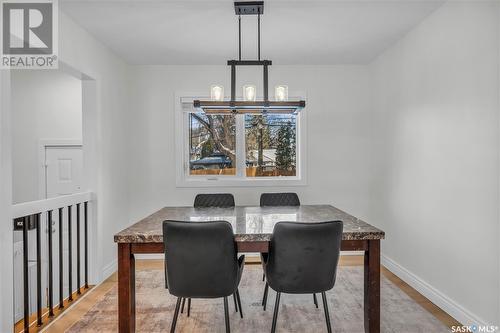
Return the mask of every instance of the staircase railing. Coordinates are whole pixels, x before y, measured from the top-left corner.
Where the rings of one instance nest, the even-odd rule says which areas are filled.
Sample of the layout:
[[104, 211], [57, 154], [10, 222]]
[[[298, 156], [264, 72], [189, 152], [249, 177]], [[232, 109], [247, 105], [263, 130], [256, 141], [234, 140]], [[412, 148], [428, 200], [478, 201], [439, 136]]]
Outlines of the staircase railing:
[[[45, 315], [49, 318], [54, 316], [55, 306], [62, 310], [65, 306], [64, 299], [64, 270], [67, 263], [67, 302], [73, 301], [73, 294], [81, 295], [82, 289], [89, 289], [88, 277], [89, 243], [88, 245], [89, 220], [93, 197], [92, 192], [84, 192], [42, 200], [23, 203], [13, 205], [13, 212], [14, 232], [22, 232], [22, 238], [23, 254], [22, 258], [23, 276], [23, 301], [24, 311], [23, 322], [24, 332], [28, 332], [31, 325], [30, 301], [29, 250], [29, 231], [34, 229], [36, 242], [36, 322], [37, 326], [42, 326]], [[53, 236], [54, 215], [57, 215], [58, 229], [58, 287], [58, 304], [54, 305], [54, 273], [53, 268], [54, 260], [53, 247], [54, 243]], [[42, 291], [42, 231], [45, 224], [46, 235], [46, 248], [47, 258], [43, 258], [47, 263], [48, 276], [45, 305], [43, 304]], [[76, 249], [76, 285], [73, 289], [73, 253]], [[83, 283], [81, 274], [82, 246], [81, 234], [83, 233], [83, 264], [84, 268]], [[66, 265], [64, 261], [64, 247], [66, 243], [68, 252]], [[73, 243], [73, 227], [76, 232], [76, 247]], [[67, 240], [64, 239], [64, 232], [65, 222], [67, 229]]]

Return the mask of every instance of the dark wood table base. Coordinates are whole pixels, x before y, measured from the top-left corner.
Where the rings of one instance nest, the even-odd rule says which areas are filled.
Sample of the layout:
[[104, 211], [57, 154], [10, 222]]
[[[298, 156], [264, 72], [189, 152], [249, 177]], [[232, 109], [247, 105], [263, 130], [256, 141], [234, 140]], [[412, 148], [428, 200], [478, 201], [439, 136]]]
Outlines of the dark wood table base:
[[[164, 253], [163, 243], [118, 243], [118, 310], [119, 332], [123, 333], [128, 332], [135, 332], [135, 254], [156, 253]], [[380, 332], [380, 240], [342, 240], [341, 250], [346, 251], [365, 251], [364, 266], [364, 325], [366, 333], [376, 333]], [[238, 242], [238, 252], [247, 252], [268, 253], [268, 242]]]

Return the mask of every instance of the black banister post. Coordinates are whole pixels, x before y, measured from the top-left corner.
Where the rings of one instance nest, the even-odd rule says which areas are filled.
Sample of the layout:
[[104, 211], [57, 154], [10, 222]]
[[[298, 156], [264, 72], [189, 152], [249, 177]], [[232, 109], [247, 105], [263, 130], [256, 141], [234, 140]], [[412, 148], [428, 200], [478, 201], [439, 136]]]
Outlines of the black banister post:
[[68, 290], [69, 294], [68, 301], [72, 301], [73, 300], [72, 293], [72, 207], [71, 205], [67, 207], [68, 211]]
[[80, 203], [77, 203], [76, 207], [77, 209], [77, 224], [76, 226], [77, 230], [76, 234], [77, 240], [76, 238], [77, 244], [77, 271], [76, 275], [77, 281], [77, 294], [81, 295], [80, 284]]
[[48, 302], [49, 312], [48, 316], [50, 317], [54, 316], [53, 309], [53, 261], [52, 263], [53, 258], [52, 247], [53, 247], [52, 240], [52, 210], [47, 211], [47, 221], [48, 243]]
[[36, 277], [37, 281], [36, 282], [37, 286], [36, 290], [37, 300], [37, 326], [42, 326], [42, 294], [41, 275], [41, 271], [42, 267], [41, 262], [41, 213], [37, 213], [35, 216], [36, 238], [36, 261], [37, 273]]
[[29, 332], [29, 325], [30, 327], [29, 318], [29, 293], [28, 258], [28, 228], [30, 216], [25, 216], [23, 220], [23, 283], [24, 317], [24, 332]]
[[85, 288], [87, 289], [89, 288], [88, 283], [88, 202], [85, 202], [84, 205], [84, 244], [85, 242], [84, 248], [84, 252], [85, 260], [84, 258], [85, 264], [84, 262], [85, 270]]
[[59, 208], [59, 212], [58, 216], [59, 220], [59, 309], [65, 308], [64, 307], [63, 286], [63, 208]]

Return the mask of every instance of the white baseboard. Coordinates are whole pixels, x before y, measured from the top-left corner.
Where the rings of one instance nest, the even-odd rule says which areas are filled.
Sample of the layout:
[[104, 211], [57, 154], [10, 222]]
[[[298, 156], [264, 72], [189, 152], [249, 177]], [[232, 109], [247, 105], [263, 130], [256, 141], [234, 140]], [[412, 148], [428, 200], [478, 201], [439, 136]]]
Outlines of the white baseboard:
[[419, 277], [388, 257], [382, 254], [381, 257], [381, 264], [386, 268], [397, 276], [444, 311], [461, 323], [466, 326], [473, 325], [481, 326], [492, 325], [485, 323], [487, 322], [474, 314], [457, 303], [423, 280]]
[[115, 272], [117, 271], [117, 260], [115, 259], [110, 263], [105, 266], [104, 267], [102, 271], [102, 281], [104, 281], [105, 280]]

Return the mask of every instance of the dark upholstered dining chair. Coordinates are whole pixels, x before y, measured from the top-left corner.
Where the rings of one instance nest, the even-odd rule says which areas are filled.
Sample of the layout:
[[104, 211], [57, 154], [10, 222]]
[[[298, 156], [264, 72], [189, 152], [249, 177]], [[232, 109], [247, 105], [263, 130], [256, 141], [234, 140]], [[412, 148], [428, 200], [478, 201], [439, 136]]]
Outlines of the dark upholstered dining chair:
[[[295, 193], [288, 192], [286, 193], [265, 193], [261, 194], [260, 201], [260, 207], [273, 206], [300, 206], [300, 201], [298, 195]], [[263, 298], [262, 305], [266, 311], [267, 300], [268, 285], [266, 284]], [[267, 254], [261, 252], [261, 260], [264, 272], [265, 263], [267, 259]], [[317, 299], [315, 294], [313, 294], [313, 301], [317, 309], [318, 305]], [[265, 274], [263, 272], [262, 281], [265, 281]]]
[[[193, 206], [196, 208], [205, 208], [214, 207], [225, 208], [234, 207], [235, 203], [234, 196], [229, 193], [224, 193], [220, 194], [197, 194], [195, 198]], [[233, 295], [234, 303], [235, 307], [235, 311], [238, 312], [238, 305], [236, 295]], [[190, 317], [190, 311], [191, 301], [189, 298], [188, 301], [187, 316]], [[184, 311], [185, 303], [186, 299], [184, 297], [182, 300], [181, 313], [185, 312]], [[240, 315], [243, 319], [243, 314], [240, 308]]]
[[241, 303], [238, 288], [244, 265], [244, 256], [237, 257], [237, 250], [232, 227], [228, 221], [192, 222], [172, 221], [168, 220], [163, 222], [163, 235], [165, 251], [165, 269], [166, 283], [169, 293], [177, 297], [176, 305], [171, 328], [171, 333], [175, 331], [176, 324], [182, 299], [201, 298], [224, 298], [224, 306], [226, 333], [230, 332], [230, 328], [227, 297], [235, 293], [241, 310]]
[[330, 221], [332, 222], [308, 223], [286, 222], [279, 222], [275, 225], [269, 248], [269, 256], [265, 268], [267, 283], [269, 287], [277, 292], [271, 332], [275, 332], [281, 293], [300, 294], [321, 293], [328, 332], [332, 332], [326, 296], [326, 292], [334, 287], [342, 237], [343, 225], [342, 221]]
[[229, 193], [225, 193], [221, 194], [200, 194], [196, 195], [194, 202], [194, 208], [211, 207], [219, 207], [223, 208], [228, 207], [234, 207], [235, 205], [234, 196]]
[[262, 193], [260, 199], [260, 207], [269, 206], [300, 206], [300, 201], [298, 195], [295, 193]]

